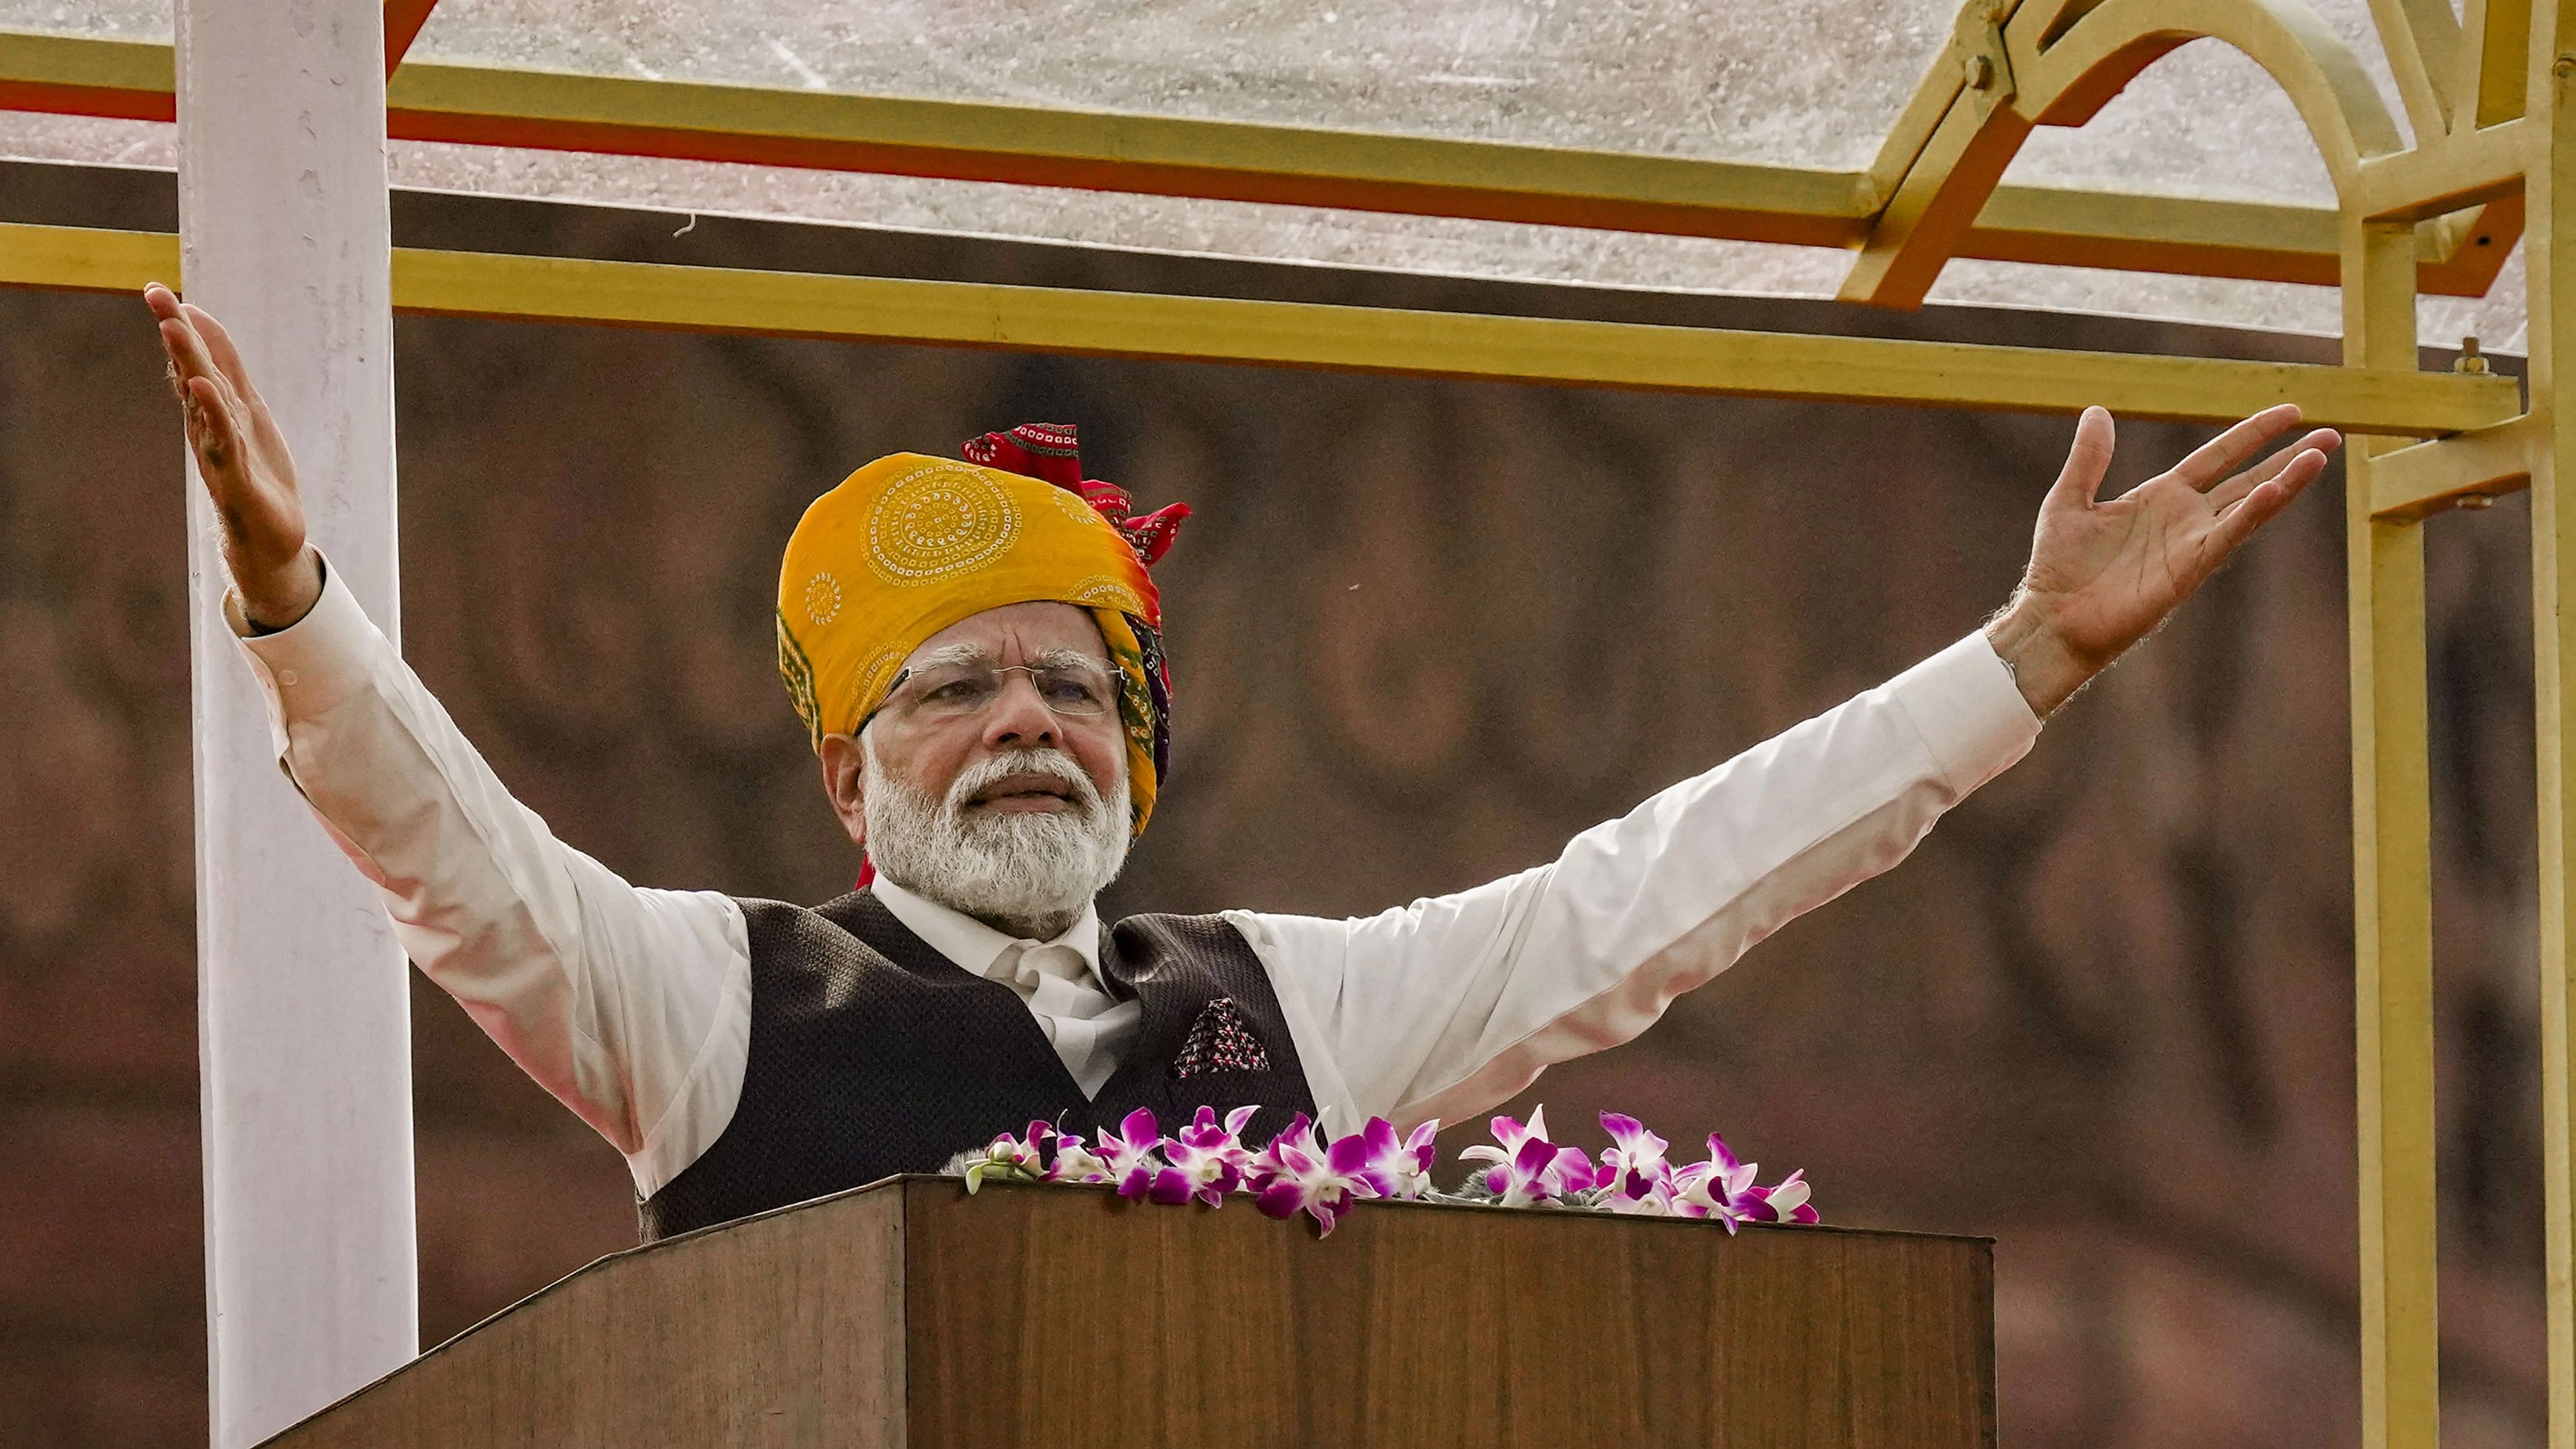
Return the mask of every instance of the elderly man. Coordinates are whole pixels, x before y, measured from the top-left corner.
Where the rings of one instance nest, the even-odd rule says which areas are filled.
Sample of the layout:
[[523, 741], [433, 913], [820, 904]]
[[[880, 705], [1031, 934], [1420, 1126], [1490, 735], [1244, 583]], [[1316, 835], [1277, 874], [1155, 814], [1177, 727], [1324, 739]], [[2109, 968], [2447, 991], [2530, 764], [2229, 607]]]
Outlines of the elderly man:
[[2287, 405], [2259, 413], [2124, 497], [2095, 501], [2113, 446], [2109, 414], [2089, 410], [2041, 511], [2024, 584], [1986, 626], [1898, 677], [1575, 838], [1554, 861], [1472, 890], [1346, 921], [1245, 912], [1100, 922], [1094, 904], [1149, 818], [1167, 763], [1168, 692], [1151, 564], [1187, 509], [1130, 518], [1125, 493], [1082, 476], [1071, 428], [1026, 426], [967, 445], [965, 462], [902, 453], [867, 465], [811, 505], [786, 548], [778, 596], [779, 662], [836, 812], [865, 855], [860, 891], [816, 908], [633, 886], [553, 835], [508, 793], [307, 542], [291, 459], [237, 352], [211, 315], [149, 289], [235, 586], [227, 608], [272, 704], [282, 764], [358, 869], [378, 885], [410, 954], [519, 1064], [626, 1155], [648, 1240], [943, 1162], [1033, 1118], [1087, 1133], [1147, 1106], [1168, 1124], [1198, 1105], [1257, 1107], [1254, 1141], [1305, 1111], [1338, 1134], [1376, 1114], [1410, 1125], [1476, 1113], [1518, 1093], [1551, 1064], [1626, 1041], [1784, 922], [1902, 860], [1943, 811], [2027, 752], [2043, 718], [2160, 621], [2322, 471], [2337, 436], [2317, 430], [2250, 469], [2242, 465], [2299, 419]]

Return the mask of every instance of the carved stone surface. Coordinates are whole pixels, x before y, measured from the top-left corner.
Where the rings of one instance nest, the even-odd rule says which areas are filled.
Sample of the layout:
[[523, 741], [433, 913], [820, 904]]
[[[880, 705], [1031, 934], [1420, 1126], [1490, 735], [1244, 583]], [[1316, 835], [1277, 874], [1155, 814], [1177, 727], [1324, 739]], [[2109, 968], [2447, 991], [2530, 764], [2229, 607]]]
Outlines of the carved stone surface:
[[[822, 899], [854, 870], [769, 663], [777, 551], [803, 503], [864, 459], [1034, 418], [1079, 420], [1094, 473], [1200, 511], [1162, 568], [1180, 713], [1174, 776], [1112, 908], [1367, 911], [1544, 862], [1568, 835], [1892, 673], [1971, 629], [2008, 591], [2069, 430], [2063, 421], [418, 319], [399, 329], [406, 653], [504, 777], [561, 835], [639, 882]], [[1623, 1108], [1687, 1145], [1719, 1125], [1749, 1157], [1809, 1170], [1828, 1221], [1996, 1235], [2002, 1424], [2015, 1445], [2348, 1445], [2357, 1437], [2349, 888], [2340, 515], [2329, 485], [2048, 730], [2033, 757], [1955, 813], [1901, 869], [1787, 929], [1629, 1048], [1552, 1072], [1535, 1093], [1562, 1125]], [[186, 672], [177, 432], [139, 303], [0, 292], [0, 1327], [0, 1442], [182, 1442], [203, 1433]], [[2531, 1442], [2542, 1404], [2524, 508], [2517, 501], [2431, 526], [2448, 1434], [2460, 1446]], [[434, 1342], [634, 1237], [624, 1167], [423, 983], [414, 995], [425, 1342]], [[1937, 312], [1902, 326], [1983, 340], [2319, 356], [2326, 344], [2095, 319]], [[2193, 429], [2124, 427], [2121, 484], [2180, 454]], [[1073, 281], [1165, 263], [1034, 256], [1006, 280]]]

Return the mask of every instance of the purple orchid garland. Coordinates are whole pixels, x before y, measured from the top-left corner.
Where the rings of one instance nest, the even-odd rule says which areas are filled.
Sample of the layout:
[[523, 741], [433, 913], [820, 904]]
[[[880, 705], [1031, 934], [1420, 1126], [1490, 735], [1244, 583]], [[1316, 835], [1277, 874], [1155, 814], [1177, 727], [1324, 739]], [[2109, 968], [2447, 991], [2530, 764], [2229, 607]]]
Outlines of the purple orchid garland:
[[1439, 1193], [1430, 1182], [1438, 1121], [1426, 1122], [1402, 1140], [1388, 1120], [1373, 1117], [1361, 1131], [1330, 1142], [1302, 1112], [1266, 1148], [1256, 1152], [1240, 1139], [1256, 1109], [1239, 1106], [1220, 1121], [1213, 1107], [1201, 1106], [1190, 1123], [1165, 1137], [1151, 1111], [1138, 1109], [1092, 1143], [1035, 1120], [1022, 1136], [999, 1135], [980, 1153], [962, 1154], [956, 1165], [970, 1194], [987, 1180], [1109, 1184], [1123, 1197], [1174, 1206], [1196, 1201], [1218, 1208], [1228, 1195], [1250, 1195], [1261, 1213], [1282, 1220], [1306, 1213], [1324, 1236], [1361, 1200], [1387, 1200], [1585, 1208], [1621, 1213], [1717, 1220], [1732, 1234], [1742, 1223], [1813, 1224], [1820, 1220], [1801, 1170], [1766, 1188], [1757, 1184], [1758, 1164], [1742, 1163], [1716, 1133], [1708, 1137], [1708, 1161], [1676, 1166], [1666, 1156], [1669, 1144], [1630, 1116], [1604, 1112], [1600, 1121], [1614, 1142], [1597, 1163], [1581, 1149], [1549, 1142], [1542, 1108], [1525, 1123], [1503, 1115], [1490, 1120], [1496, 1145], [1467, 1147], [1460, 1156], [1483, 1164], [1456, 1193]]

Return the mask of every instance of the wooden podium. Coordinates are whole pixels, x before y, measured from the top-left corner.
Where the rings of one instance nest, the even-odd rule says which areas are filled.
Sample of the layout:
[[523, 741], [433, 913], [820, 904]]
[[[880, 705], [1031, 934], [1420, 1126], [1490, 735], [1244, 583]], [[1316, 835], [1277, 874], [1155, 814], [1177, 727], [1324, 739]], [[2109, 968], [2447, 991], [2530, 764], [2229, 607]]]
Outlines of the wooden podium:
[[1236, 1446], [1910, 1446], [1980, 1449], [1995, 1442], [1990, 1241], [1815, 1227], [1749, 1229], [1733, 1238], [1713, 1223], [1532, 1210], [1364, 1203], [1320, 1242], [1306, 1223], [1263, 1219], [1245, 1199], [1216, 1210], [1129, 1205], [1103, 1189], [999, 1184], [970, 1197], [954, 1178], [903, 1178], [616, 1255], [588, 1266], [269, 1441], [282, 1449], [334, 1446], [1062, 1446], [1066, 1449], [1232, 1449]]

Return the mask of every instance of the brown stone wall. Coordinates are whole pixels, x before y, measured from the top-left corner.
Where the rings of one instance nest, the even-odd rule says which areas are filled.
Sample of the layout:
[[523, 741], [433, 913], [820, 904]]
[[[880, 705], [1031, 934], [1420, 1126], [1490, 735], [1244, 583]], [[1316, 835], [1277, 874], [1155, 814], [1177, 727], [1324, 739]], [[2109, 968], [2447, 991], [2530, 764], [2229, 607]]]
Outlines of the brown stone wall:
[[[566, 838], [640, 882], [819, 900], [853, 870], [770, 669], [769, 599], [778, 547], [805, 501], [861, 459], [1036, 417], [1080, 420], [1094, 472], [1199, 511], [1163, 570], [1180, 707], [1176, 775], [1113, 906], [1364, 911], [1543, 861], [1571, 833], [1884, 677], [1969, 630], [2008, 590], [2068, 429], [2059, 421], [419, 319], [399, 330], [406, 653], [503, 775]], [[2032, 758], [1956, 812], [1904, 867], [1789, 928], [1630, 1047], [1552, 1072], [1535, 1093], [1561, 1125], [1618, 1106], [1689, 1144], [1714, 1126], [1774, 1169], [1805, 1165], [1829, 1219], [1996, 1236], [2004, 1434], [2011, 1446], [2346, 1446], [2357, 1437], [2349, 886], [2340, 515], [2312, 498], [2156, 640], [2053, 722]], [[183, 539], [177, 440], [139, 304], [0, 291], [0, 1444], [185, 1443], [203, 1428]], [[2433, 526], [2447, 1430], [2456, 1446], [2537, 1442], [2541, 1385], [2525, 511], [2515, 502]], [[624, 1168], [425, 983], [414, 993], [425, 1341], [437, 1341], [634, 1235]], [[2246, 339], [2138, 324], [1986, 314], [1909, 325], [2055, 345], [2246, 349]], [[2135, 481], [2199, 435], [2125, 427], [2119, 481]]]

